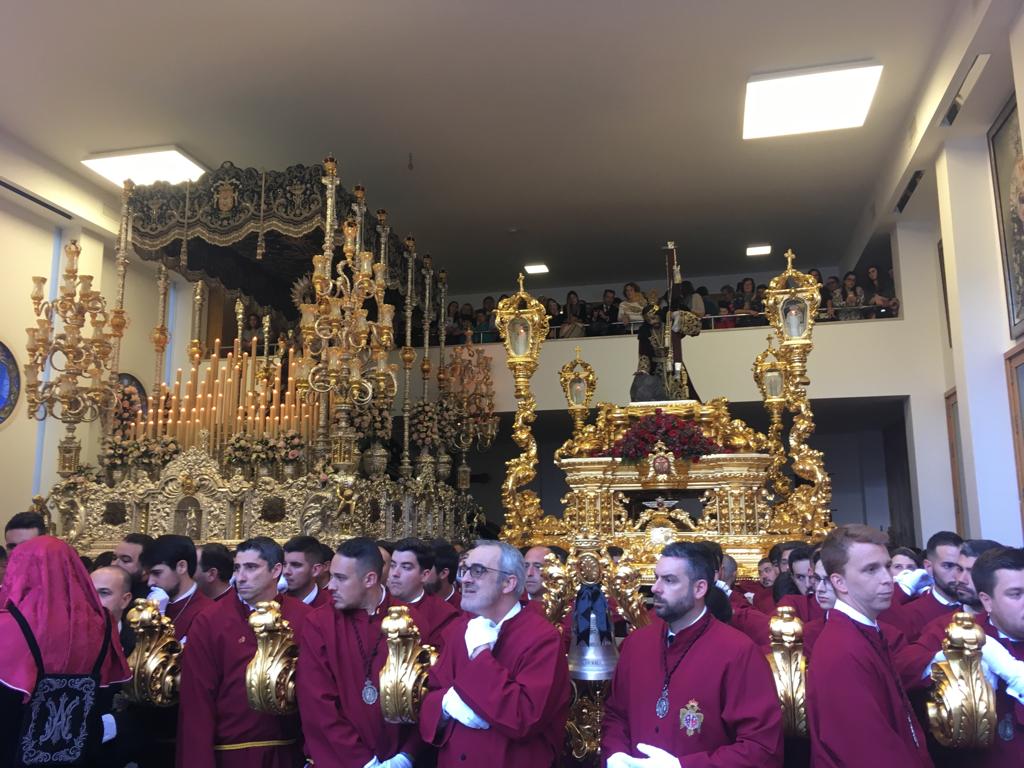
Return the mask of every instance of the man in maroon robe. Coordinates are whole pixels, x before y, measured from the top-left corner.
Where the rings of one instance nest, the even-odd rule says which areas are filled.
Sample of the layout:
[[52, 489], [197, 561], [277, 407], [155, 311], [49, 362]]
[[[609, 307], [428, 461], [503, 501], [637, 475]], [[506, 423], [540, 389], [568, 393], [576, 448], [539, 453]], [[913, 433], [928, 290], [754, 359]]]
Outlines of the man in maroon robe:
[[851, 525], [835, 528], [826, 538], [821, 549], [821, 559], [836, 594], [836, 602], [815, 645], [807, 676], [807, 707], [812, 765], [818, 768], [897, 766], [904, 768], [929, 768], [933, 765], [926, 750], [924, 730], [915, 715], [895, 667], [886, 638], [880, 630], [877, 618], [891, 603], [893, 588], [886, 536], [868, 525]]
[[544, 591], [543, 580], [544, 558], [553, 551], [548, 547], [543, 545], [538, 545], [529, 548], [523, 555], [526, 566], [525, 582], [520, 601], [522, 605], [536, 611], [540, 616], [545, 616], [543, 596]]
[[425, 585], [427, 592], [436, 596], [456, 609], [461, 611], [461, 595], [456, 584], [456, 575], [459, 559], [459, 554], [451, 544], [442, 539], [437, 539], [431, 542], [434, 552], [434, 567]]
[[148, 535], [140, 533], [129, 533], [114, 548], [115, 558], [114, 564], [123, 569], [132, 577], [132, 588], [134, 599], [147, 598], [149, 591], [145, 570], [141, 564], [140, 559], [143, 549], [155, 540]]
[[234, 566], [233, 555], [227, 547], [220, 543], [208, 543], [197, 547], [198, 564], [195, 578], [200, 590], [211, 600], [218, 601], [226, 597], [232, 589], [231, 580]]
[[711, 617], [704, 600], [715, 577], [710, 552], [701, 544], [676, 542], [665, 547], [655, 568], [654, 607], [657, 618], [650, 625], [634, 631], [624, 642], [605, 710], [601, 747], [609, 768], [631, 768], [635, 765], [656, 768], [758, 768], [782, 765], [783, 735], [779, 702], [769, 665], [755, 644], [741, 633]]
[[435, 595], [427, 592], [426, 583], [434, 568], [434, 553], [431, 546], [416, 538], [405, 538], [395, 543], [392, 555], [391, 566], [387, 582], [389, 592], [399, 604], [408, 605], [420, 633], [423, 642], [441, 650], [444, 644], [443, 633], [447, 626], [459, 616], [459, 610]]
[[168, 534], [159, 537], [144, 548], [140, 557], [140, 563], [148, 572], [148, 585], [152, 591], [166, 593], [168, 600], [163, 612], [174, 624], [176, 638], [183, 643], [187, 643], [188, 635], [193, 621], [213, 602], [199, 590], [194, 578], [197, 566], [196, 548], [190, 537]]
[[963, 541], [956, 533], [941, 531], [932, 536], [927, 542], [925, 568], [933, 580], [932, 588], [918, 597], [889, 609], [881, 615], [881, 619], [899, 628], [910, 642], [915, 641], [922, 630], [930, 621], [941, 616], [951, 617], [960, 607], [957, 599], [956, 584], [961, 572], [959, 564], [959, 551]]
[[238, 595], [199, 615], [192, 626], [189, 642], [181, 657], [182, 662], [177, 752], [177, 768], [292, 768], [302, 763], [303, 755], [298, 714], [280, 716], [256, 711], [249, 707], [246, 691], [246, 670], [256, 651], [256, 637], [247, 620], [259, 602], [278, 601], [282, 615], [296, 634], [301, 633], [304, 620], [310, 609], [300, 601], [278, 593], [277, 586], [283, 567], [283, 553], [280, 545], [266, 537], [255, 537], [239, 544], [235, 556], [235, 588]]
[[381, 621], [395, 601], [381, 585], [383, 559], [376, 543], [370, 539], [361, 537], [343, 541], [332, 562], [329, 587], [334, 607], [315, 610], [310, 615], [300, 636], [297, 670], [297, 696], [307, 754], [318, 768], [362, 768], [369, 765], [390, 768], [410, 768], [423, 746], [414, 726], [389, 724], [385, 721], [379, 703], [379, 675], [387, 657], [387, 647], [381, 629]]
[[286, 594], [301, 601], [312, 608], [317, 608], [330, 602], [330, 598], [326, 591], [319, 587], [318, 580], [323, 569], [322, 561], [322, 548], [320, 542], [312, 536], [301, 535], [291, 538], [284, 546], [284, 568], [283, 573], [287, 586]]
[[448, 628], [445, 648], [431, 672], [419, 720], [420, 733], [425, 740], [439, 747], [438, 768], [468, 765], [485, 765], [489, 768], [547, 768], [557, 764], [564, 743], [570, 693], [567, 664], [557, 630], [540, 615], [521, 606], [518, 600], [526, 578], [526, 563], [518, 550], [504, 542], [479, 540], [459, 569], [464, 614]]

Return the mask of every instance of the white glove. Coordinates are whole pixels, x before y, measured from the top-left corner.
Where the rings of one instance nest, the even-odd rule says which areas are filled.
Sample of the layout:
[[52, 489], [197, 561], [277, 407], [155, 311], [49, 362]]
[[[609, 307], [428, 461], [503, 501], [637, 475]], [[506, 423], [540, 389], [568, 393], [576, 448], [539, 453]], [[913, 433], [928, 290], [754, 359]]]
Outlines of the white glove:
[[636, 761], [637, 768], [682, 768], [679, 760], [668, 752], [659, 748], [641, 743], [637, 745], [637, 751], [647, 755], [647, 759], [641, 759]]
[[375, 756], [362, 767], [364, 768], [379, 768], [381, 764], [377, 757]]
[[286, 592], [287, 588], [287, 581], [283, 575], [279, 579], [277, 585], [277, 591], [280, 593]]
[[934, 583], [934, 579], [928, 572], [923, 569], [901, 571], [894, 579], [897, 584], [908, 596], [912, 596], [920, 594], [924, 589], [930, 586]]
[[489, 723], [478, 716], [461, 698], [453, 686], [447, 690], [442, 699], [442, 712], [451, 718], [470, 728], [480, 730], [486, 730], [490, 727]]
[[606, 768], [637, 768], [643, 765], [640, 759], [632, 757], [622, 752], [617, 752], [608, 757], [606, 763]]
[[492, 647], [496, 642], [498, 635], [498, 629], [495, 623], [481, 616], [477, 616], [468, 622], [465, 634], [465, 640], [468, 654], [472, 655], [473, 651], [482, 645], [488, 645]]
[[116, 721], [113, 715], [108, 713], [101, 716], [102, 726], [102, 743], [105, 744], [117, 737], [117, 730]]
[[168, 593], [160, 587], [152, 587], [147, 597], [148, 600], [154, 600], [158, 602], [159, 610], [161, 614], [165, 614], [170, 599]]
[[387, 760], [377, 763], [382, 768], [413, 768], [413, 764], [412, 761], [408, 755], [400, 752], [391, 758]]
[[753, 604], [755, 597], [754, 593], [750, 592], [745, 592], [747, 593], [743, 593], [743, 597], [747, 600], [748, 603]]
[[716, 580], [715, 585], [721, 590], [728, 596], [731, 596], [732, 589], [723, 581], [719, 579], [720, 580]]
[[1015, 658], [997, 639], [989, 637], [982, 646], [983, 666], [1005, 681], [1007, 685], [1007, 692], [1019, 701], [1024, 702], [1024, 662]]

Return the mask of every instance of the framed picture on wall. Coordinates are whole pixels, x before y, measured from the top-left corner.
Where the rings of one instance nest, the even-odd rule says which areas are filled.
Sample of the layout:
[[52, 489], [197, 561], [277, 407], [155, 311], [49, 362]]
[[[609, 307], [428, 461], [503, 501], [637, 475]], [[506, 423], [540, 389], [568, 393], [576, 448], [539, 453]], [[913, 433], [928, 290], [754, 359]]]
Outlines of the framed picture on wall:
[[1013, 437], [1016, 469], [1018, 484], [1018, 498], [1021, 503], [1022, 520], [1024, 520], [1024, 497], [1021, 490], [1024, 486], [1024, 343], [1020, 343], [1004, 355], [1013, 430]]
[[988, 133], [988, 137], [1003, 263], [1003, 267], [1011, 337], [1015, 339], [1024, 334], [1024, 153], [1022, 149], [1018, 115], [1015, 100], [1011, 100], [1001, 113]]

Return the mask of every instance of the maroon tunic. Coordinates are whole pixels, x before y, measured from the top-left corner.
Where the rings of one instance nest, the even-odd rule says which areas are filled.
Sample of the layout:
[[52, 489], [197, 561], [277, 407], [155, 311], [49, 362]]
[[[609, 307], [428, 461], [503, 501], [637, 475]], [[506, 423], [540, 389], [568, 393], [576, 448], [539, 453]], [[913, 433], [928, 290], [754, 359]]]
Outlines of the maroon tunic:
[[379, 685], [379, 675], [387, 656], [387, 648], [381, 630], [381, 622], [390, 607], [398, 604], [386, 593], [383, 602], [371, 616], [364, 610], [340, 611], [332, 607], [322, 607], [311, 612], [300, 637], [297, 670], [297, 695], [307, 753], [319, 768], [361, 768], [375, 756], [383, 761], [401, 752], [409, 754], [414, 760], [422, 745], [414, 726], [402, 726], [385, 723], [379, 702], [369, 705], [362, 700], [362, 693], [367, 676], [364, 659], [374, 653], [370, 667], [369, 678], [375, 687]]
[[187, 639], [192, 624], [199, 615], [204, 612], [206, 608], [215, 602], [201, 592], [197, 587], [195, 592], [189, 597], [167, 605], [165, 614], [174, 624], [176, 638], [180, 641]]
[[[1007, 693], [1005, 682], [1000, 679], [996, 696], [997, 728], [993, 743], [988, 749], [976, 751], [974, 759], [964, 759], [961, 765], [973, 768], [1006, 768], [1024, 765], [1024, 705]], [[1014, 641], [1002, 636], [986, 616], [982, 627], [986, 633], [986, 642], [993, 641], [1001, 643], [1016, 659], [1024, 661], [1024, 641]]]
[[317, 593], [311, 602], [306, 604], [312, 609], [318, 608], [323, 605], [331, 604], [333, 601], [328, 591], [317, 586]]
[[[485, 650], [470, 660], [464, 639], [467, 625], [473, 616], [464, 614], [448, 628], [445, 649], [430, 674], [428, 692], [421, 708], [419, 726], [423, 738], [439, 747], [438, 768], [485, 765], [489, 768], [545, 768], [556, 764], [562, 752], [570, 695], [567, 662], [562, 650], [558, 631], [540, 613], [524, 609], [503, 624], [493, 650]], [[471, 729], [454, 720], [442, 721], [442, 698], [452, 686], [471, 710], [491, 725], [487, 730]]]
[[461, 611], [461, 591], [453, 585], [450, 585], [452, 589], [451, 593], [448, 597], [444, 598], [444, 601], [458, 610]]
[[[256, 637], [248, 622], [251, 611], [240, 599], [219, 603], [218, 609], [205, 611], [194, 621], [186, 649], [181, 656], [182, 662], [177, 749], [177, 765], [181, 768], [291, 768], [303, 760], [298, 715], [279, 716], [258, 712], [249, 707], [246, 692], [246, 668], [256, 651]], [[282, 595], [277, 598], [284, 617], [298, 636], [310, 608], [300, 601]], [[257, 746], [261, 742], [287, 742], [279, 745]], [[215, 750], [215, 746], [235, 746], [229, 750]]]
[[748, 637], [766, 654], [770, 649], [770, 616], [753, 607], [738, 590], [733, 589], [729, 597], [733, 613], [730, 625], [742, 632]]
[[793, 608], [797, 616], [804, 624], [819, 619], [823, 619], [825, 613], [812, 592], [807, 595], [785, 595], [779, 601], [776, 607], [781, 607], [788, 606]]
[[461, 611], [435, 595], [424, 594], [417, 603], [406, 603], [396, 599], [396, 604], [408, 606], [412, 617], [420, 632], [422, 643], [430, 645], [439, 650], [443, 650], [443, 635], [448, 626], [461, 615]]
[[813, 648], [813, 658], [808, 665], [807, 682], [807, 707], [811, 746], [811, 765], [820, 768], [899, 766], [903, 768], [923, 768], [933, 766], [927, 752], [924, 731], [914, 714], [902, 685], [883, 634], [872, 627], [861, 625], [840, 611], [832, 610]]
[[756, 595], [752, 606], [764, 613], [770, 615], [774, 614], [776, 605], [771, 588], [767, 588], [762, 592]]
[[[951, 617], [954, 612], [960, 609], [960, 605], [956, 603], [948, 605], [940, 603], [930, 591], [916, 599], [900, 605], [895, 604], [886, 611], [881, 614], [879, 618], [899, 628], [911, 643], [917, 640], [918, 636], [927, 624], [940, 616]], [[898, 587], [893, 593], [902, 593]]]
[[[768, 663], [756, 645], [744, 635], [707, 614], [677, 635], [666, 649], [666, 625], [660, 618], [631, 634], [624, 642], [606, 707], [601, 747], [604, 757], [619, 752], [642, 758], [636, 747], [639, 742], [657, 746], [678, 757], [685, 768], [767, 768], [782, 766], [783, 738], [779, 700]], [[657, 718], [655, 710], [664, 683], [665, 665], [669, 671], [681, 659], [669, 683], [669, 713], [665, 719]]]

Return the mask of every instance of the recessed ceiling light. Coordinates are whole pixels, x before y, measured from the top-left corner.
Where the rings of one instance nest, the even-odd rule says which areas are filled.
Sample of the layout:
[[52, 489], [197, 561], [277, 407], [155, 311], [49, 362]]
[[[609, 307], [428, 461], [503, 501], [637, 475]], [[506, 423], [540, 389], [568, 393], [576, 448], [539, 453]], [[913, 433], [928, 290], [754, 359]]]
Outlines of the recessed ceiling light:
[[746, 256], [766, 256], [771, 254], [772, 248], [771, 244], [765, 244], [763, 245], [752, 245], [747, 247], [746, 252]]
[[156, 147], [91, 154], [82, 163], [120, 188], [127, 178], [140, 185], [147, 185], [159, 181], [175, 184], [188, 180], [194, 181], [208, 170], [176, 147], [172, 146]]
[[750, 139], [860, 127], [864, 124], [883, 69], [882, 65], [861, 62], [839, 66], [808, 69], [753, 77], [747, 82], [744, 115], [743, 138]]
[[548, 267], [544, 264], [532, 264], [528, 265], [524, 265], [524, 269], [527, 274], [544, 274], [549, 272]]

